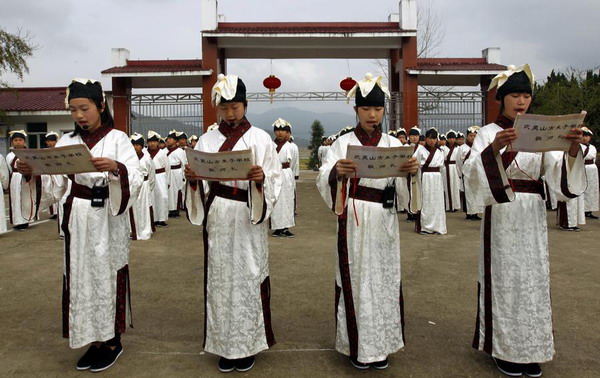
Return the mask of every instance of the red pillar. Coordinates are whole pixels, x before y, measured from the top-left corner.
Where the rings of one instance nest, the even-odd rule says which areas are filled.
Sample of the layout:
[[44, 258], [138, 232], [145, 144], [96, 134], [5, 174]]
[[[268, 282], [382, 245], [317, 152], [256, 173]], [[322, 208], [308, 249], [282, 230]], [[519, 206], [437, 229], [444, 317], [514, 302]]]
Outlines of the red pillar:
[[491, 82], [492, 76], [482, 76], [480, 80], [480, 85], [482, 93], [484, 97], [482, 106], [483, 110], [483, 115], [484, 125], [491, 123], [495, 121], [500, 111], [500, 102], [495, 99], [496, 93], [496, 87], [489, 91], [489, 86]]
[[[388, 85], [392, 93], [397, 93], [401, 95], [399, 70], [400, 58], [400, 49], [391, 49], [390, 52], [389, 65], [388, 69], [389, 81]], [[397, 99], [395, 101], [390, 103], [389, 116], [390, 114], [389, 128], [394, 130], [399, 129], [402, 123], [399, 118], [402, 113], [400, 107], [401, 102]]]
[[402, 78], [401, 89], [402, 87], [402, 125], [407, 131], [412, 127], [418, 125], [418, 80], [416, 75], [408, 75], [408, 68], [417, 68], [417, 41], [416, 37], [404, 37], [402, 40], [402, 48], [401, 52], [402, 58], [402, 71], [400, 74]]
[[114, 121], [115, 128], [124, 132], [130, 135], [130, 100], [132, 83], [131, 85], [131, 78], [113, 77], [112, 82], [113, 107]]
[[220, 71], [218, 57], [218, 48], [216, 39], [203, 37], [202, 40], [202, 67], [207, 70], [212, 70], [212, 74], [207, 76], [202, 76], [203, 126], [203, 130], [206, 131], [208, 127], [217, 121], [217, 113], [211, 102], [211, 90], [217, 80], [217, 77]]

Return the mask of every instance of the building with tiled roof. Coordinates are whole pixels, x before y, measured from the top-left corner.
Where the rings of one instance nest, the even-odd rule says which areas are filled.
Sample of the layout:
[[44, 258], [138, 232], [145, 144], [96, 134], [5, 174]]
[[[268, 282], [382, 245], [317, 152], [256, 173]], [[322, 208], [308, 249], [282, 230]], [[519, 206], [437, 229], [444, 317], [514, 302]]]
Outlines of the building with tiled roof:
[[28, 146], [32, 148], [45, 147], [44, 137], [47, 132], [54, 131], [60, 135], [73, 129], [73, 122], [69, 112], [65, 106], [65, 87], [38, 87], [36, 88], [6, 88], [0, 89], [0, 111], [3, 115], [0, 119], [0, 154], [5, 155], [9, 149], [8, 132], [12, 130], [25, 130], [28, 134]]

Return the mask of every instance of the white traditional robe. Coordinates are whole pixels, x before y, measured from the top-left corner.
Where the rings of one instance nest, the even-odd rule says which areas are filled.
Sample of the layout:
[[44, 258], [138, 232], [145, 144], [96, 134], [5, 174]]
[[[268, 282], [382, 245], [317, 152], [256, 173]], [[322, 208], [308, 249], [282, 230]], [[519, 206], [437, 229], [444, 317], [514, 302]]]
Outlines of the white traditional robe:
[[166, 149], [158, 149], [154, 156], [148, 151], [153, 160], [155, 171], [155, 183], [153, 193], [154, 197], [153, 202], [153, 206], [154, 222], [165, 222], [168, 218], [169, 207], [168, 203], [169, 199], [169, 189], [171, 173], [169, 159], [167, 155]]
[[[431, 153], [426, 148], [422, 147], [417, 149], [414, 155], [419, 163], [422, 170], [422, 195], [423, 203], [421, 211], [417, 216], [415, 224], [415, 231], [419, 232], [447, 234], [445, 207], [444, 200], [444, 190], [442, 174], [442, 168], [444, 165], [444, 154], [441, 149], [435, 148], [433, 156], [427, 168], [428, 169], [422, 169]], [[429, 169], [437, 170], [439, 171], [426, 171]]]
[[[72, 176], [76, 185], [72, 183], [69, 194], [65, 203], [62, 225], [65, 237], [65, 262], [63, 288], [63, 335], [69, 338], [70, 348], [79, 348], [96, 341], [107, 341], [114, 337], [117, 324], [120, 333], [125, 330], [129, 287], [128, 276], [129, 241], [128, 216], [127, 211], [139, 193], [143, 178], [139, 170], [139, 161], [127, 135], [121, 131], [112, 129], [90, 150], [93, 156], [110, 158], [118, 162], [119, 176], [105, 172], [82, 173]], [[66, 176], [57, 175], [52, 177], [53, 186], [42, 187], [41, 207], [59, 201], [67, 189], [70, 179]], [[108, 186], [108, 196], [103, 207], [92, 207], [90, 199], [82, 198], [76, 189], [89, 190], [96, 185]], [[69, 133], [62, 136], [56, 147], [83, 143], [81, 136]], [[32, 180], [28, 185], [23, 185], [23, 196], [36, 198], [37, 189]], [[29, 202], [23, 200], [24, 210]]]
[[143, 182], [137, 199], [129, 210], [130, 226], [131, 236], [132, 240], [149, 240], [154, 231], [153, 216], [153, 206], [152, 204], [154, 196], [153, 192], [155, 185], [155, 170], [153, 161], [148, 152], [143, 152], [143, 157], [139, 159], [140, 167], [140, 171], [143, 177]]
[[179, 210], [180, 201], [182, 197], [182, 190], [185, 184], [184, 171], [185, 166], [187, 163], [187, 158], [184, 150], [178, 147], [172, 150], [166, 149], [170, 167], [170, 179], [168, 191], [168, 211], [174, 211]]
[[[263, 185], [247, 181], [218, 182], [239, 196], [245, 190], [248, 200], [244, 202], [209, 193], [211, 186], [207, 181], [199, 181], [203, 184], [195, 188], [188, 180], [185, 200], [187, 216], [191, 223], [204, 226], [205, 286], [205, 334], [204, 350], [229, 359], [245, 358], [267, 349], [275, 343], [271, 327], [270, 306], [270, 287], [268, 261], [268, 221], [281, 188], [281, 164], [270, 136], [259, 128], [251, 127], [236, 143], [232, 150], [253, 149], [254, 163], [262, 167], [265, 177]], [[195, 149], [200, 151], [217, 152], [227, 139], [217, 128], [205, 133], [200, 137]]]
[[[345, 159], [348, 145], [362, 145], [356, 134], [352, 132], [339, 137], [332, 145], [325, 157], [317, 179], [317, 186], [327, 206], [338, 214], [337, 241], [336, 288], [336, 351], [352, 357], [363, 363], [369, 363], [384, 360], [389, 355], [404, 347], [402, 283], [401, 279], [399, 227], [397, 214], [391, 209], [384, 209], [381, 202], [351, 198], [353, 189], [352, 180], [338, 181], [335, 166], [338, 160]], [[410, 197], [406, 177], [386, 179], [360, 179], [358, 186], [382, 191], [390, 183], [395, 183], [396, 201], [405, 208], [409, 208], [409, 199], [413, 212], [418, 211], [421, 199], [417, 196]], [[383, 133], [377, 147], [392, 147], [401, 145], [397, 139]], [[420, 193], [418, 174], [412, 180], [412, 193]]]
[[319, 146], [317, 154], [318, 156], [319, 162], [319, 166], [322, 166], [324, 159], [331, 147], [332, 146], [326, 145], [321, 145], [323, 146]]
[[456, 143], [453, 148], [447, 147], [441, 150], [444, 152], [444, 168], [442, 172], [443, 176], [445, 200], [445, 206], [446, 210], [451, 211], [459, 210], [461, 208], [460, 197], [460, 180], [457, 168], [457, 162], [460, 157], [459, 147]]
[[[6, 157], [9, 173], [9, 197], [10, 205], [9, 209], [10, 221], [14, 227], [15, 226], [29, 223], [31, 221], [35, 220], [35, 216], [37, 215], [35, 207], [33, 204], [35, 201], [35, 197], [30, 198], [30, 197], [23, 198], [23, 200], [28, 200], [29, 203], [26, 209], [22, 207], [22, 186], [23, 176], [16, 168], [16, 156], [12, 151]], [[39, 181], [42, 179], [38, 178], [34, 181]]]
[[[465, 176], [474, 190], [478, 204], [486, 207], [481, 229], [481, 250], [479, 268], [479, 295], [477, 323], [473, 347], [486, 352], [496, 358], [517, 363], [539, 363], [550, 361], [554, 353], [550, 291], [548, 239], [545, 202], [539, 192], [543, 192], [542, 183], [530, 179], [538, 179], [544, 174], [550, 190], [554, 191], [560, 200], [582, 194], [585, 189], [585, 176], [582, 156], [567, 159], [567, 154], [560, 154], [558, 159], [551, 153], [529, 153], [519, 152], [505, 170], [501, 154], [495, 157], [490, 145], [501, 128], [494, 122], [481, 128], [474, 142], [472, 155], [464, 167]], [[517, 190], [517, 181], [510, 180], [524, 180], [536, 188], [536, 193]]]
[[464, 202], [461, 206], [467, 215], [471, 215], [479, 213], [482, 213], [484, 209], [480, 206], [476, 206], [475, 200], [472, 189], [468, 187], [468, 181], [464, 178], [463, 167], [467, 159], [471, 157], [472, 154], [471, 147], [466, 143], [459, 147], [459, 156], [456, 164], [460, 182], [461, 188], [461, 195], [464, 196]]
[[582, 195], [575, 198], [569, 199], [565, 201], [557, 201], [557, 224], [561, 227], [577, 227], [580, 225], [586, 225], [585, 213], [584, 209], [585, 203], [584, 196]]
[[[278, 158], [282, 168], [282, 172], [281, 177], [282, 181], [281, 192], [271, 214], [271, 230], [279, 230], [295, 226], [294, 211], [295, 197], [295, 180], [292, 165], [294, 162], [294, 152], [291, 143], [284, 142], [278, 153]], [[276, 143], [272, 144], [277, 147]]]
[[[3, 155], [0, 154], [0, 188], [3, 190], [8, 190], [9, 186], [9, 172], [7, 163]], [[6, 212], [5, 213], [4, 193], [0, 190], [0, 233], [3, 233], [7, 231], [7, 225], [5, 216]]]
[[299, 179], [300, 167], [299, 147], [293, 142], [289, 142], [292, 148], [293, 154], [293, 159], [291, 163], [291, 167], [294, 174], [295, 179]]
[[589, 212], [600, 211], [600, 202], [599, 197], [600, 197], [598, 168], [595, 163], [596, 162], [597, 148], [589, 143], [589, 149], [587, 145], [582, 145], [582, 150], [588, 153], [584, 155], [585, 167], [588, 185], [584, 195], [585, 207], [585, 212]]

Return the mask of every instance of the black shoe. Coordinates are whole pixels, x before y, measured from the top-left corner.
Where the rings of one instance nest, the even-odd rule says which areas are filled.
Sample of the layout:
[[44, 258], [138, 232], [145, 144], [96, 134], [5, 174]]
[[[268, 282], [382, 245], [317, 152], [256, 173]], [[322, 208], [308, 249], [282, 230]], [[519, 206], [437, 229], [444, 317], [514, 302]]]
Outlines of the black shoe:
[[29, 226], [29, 223], [23, 223], [25, 224], [21, 224], [13, 226], [13, 230], [14, 229], [18, 231], [22, 231], [26, 230]]
[[368, 364], [359, 362], [357, 359], [351, 358], [350, 357], [350, 361], [352, 365], [356, 368], [360, 370], [364, 370], [369, 368], [371, 366]]
[[539, 364], [537, 363], [528, 363], [530, 364], [525, 364], [523, 367], [523, 373], [528, 376], [531, 377], [540, 377], [542, 374], [542, 370]]
[[170, 218], [175, 218], [179, 216], [177, 211], [169, 211], [168, 216]]
[[493, 357], [494, 362], [495, 362], [498, 369], [507, 376], [516, 377], [522, 376], [523, 370], [523, 365], [502, 360]]
[[579, 232], [580, 230], [580, 228], [578, 227], [565, 227], [559, 226], [560, 229], [564, 231], [572, 231]]
[[253, 356], [249, 356], [235, 361], [235, 367], [238, 372], [244, 372], [248, 371], [253, 368], [253, 367], [255, 363], [255, 357]]
[[281, 232], [281, 236], [290, 237], [288, 238], [293, 238], [294, 236], [295, 235], [288, 230], [289, 229], [285, 229]]
[[388, 359], [387, 358], [383, 360], [371, 363], [371, 366], [376, 369], [381, 370], [383, 370], [389, 367]]
[[51, 216], [48, 218], [52, 220], [57, 220], [58, 218], [57, 214], [55, 214]]
[[160, 222], [154, 222], [155, 226], [160, 227], [168, 227], [167, 223], [163, 221], [158, 221]]
[[272, 234], [273, 237], [282, 237], [282, 231], [284, 230], [278, 229], [280, 230], [275, 230]]
[[476, 214], [473, 214], [471, 218], [472, 220], [479, 221], [483, 219]]
[[76, 369], [81, 371], [89, 369], [96, 360], [99, 354], [100, 350], [97, 346], [92, 344], [88, 349], [84, 355], [79, 359], [76, 365]]
[[591, 212], [586, 212], [585, 215], [586, 218], [593, 219], [599, 219], [600, 217], [599, 217], [595, 215]]
[[233, 372], [231, 371], [235, 370], [235, 365], [234, 360], [228, 359], [221, 357], [219, 360], [218, 366], [219, 370], [220, 371], [224, 373]]
[[96, 362], [92, 363], [90, 370], [92, 372], [100, 372], [108, 369], [113, 366], [119, 357], [123, 352], [123, 348], [120, 342], [118, 342], [114, 350], [109, 347], [108, 345], [104, 344], [100, 347], [100, 351]]

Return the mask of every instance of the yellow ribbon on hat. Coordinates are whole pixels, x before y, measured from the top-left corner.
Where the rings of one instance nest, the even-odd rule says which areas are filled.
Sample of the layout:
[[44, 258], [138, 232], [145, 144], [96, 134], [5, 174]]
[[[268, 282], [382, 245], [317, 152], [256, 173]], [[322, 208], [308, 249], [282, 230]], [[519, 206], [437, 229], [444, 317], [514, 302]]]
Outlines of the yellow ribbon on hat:
[[217, 81], [213, 87], [211, 91], [211, 98], [214, 106], [220, 105], [221, 98], [225, 98], [226, 100], [230, 100], [234, 98], [236, 94], [238, 81], [238, 76], [234, 75], [227, 75], [219, 74], [217, 77]]
[[529, 79], [533, 90], [534, 82], [534, 76], [529, 65], [525, 63], [524, 65], [518, 66], [511, 65], [507, 66], [507, 70], [502, 72], [493, 78], [490, 84], [489, 89], [490, 90], [497, 86], [498, 90], [507, 81], [509, 77], [516, 73], [521, 72], [525, 72]]
[[360, 88], [360, 92], [363, 97], [366, 97], [377, 84], [387, 97], [391, 97], [389, 90], [386, 85], [382, 81], [382, 76], [374, 77], [372, 73], [367, 73], [364, 79], [357, 82], [355, 86], [347, 93], [347, 98], [351, 98], [356, 96], [356, 92], [358, 88]]

